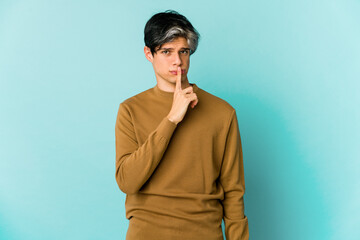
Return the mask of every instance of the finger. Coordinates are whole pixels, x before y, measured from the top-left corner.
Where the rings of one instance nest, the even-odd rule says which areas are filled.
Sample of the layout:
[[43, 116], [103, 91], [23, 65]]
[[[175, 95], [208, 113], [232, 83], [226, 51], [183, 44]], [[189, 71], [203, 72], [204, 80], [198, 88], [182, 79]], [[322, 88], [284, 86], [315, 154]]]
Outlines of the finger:
[[182, 93], [186, 94], [191, 93], [193, 93], [193, 88], [194, 87], [190, 86], [186, 88], [181, 90], [182, 92]]
[[181, 85], [181, 67], [178, 67], [177, 71], [176, 86], [175, 85], [176, 90], [180, 91], [182, 90]]
[[191, 107], [193, 108], [197, 105], [198, 101], [198, 99], [196, 99], [191, 102]]
[[194, 93], [190, 94], [187, 95], [187, 96], [191, 106], [195, 106], [197, 104], [198, 98], [197, 100], [197, 95]]

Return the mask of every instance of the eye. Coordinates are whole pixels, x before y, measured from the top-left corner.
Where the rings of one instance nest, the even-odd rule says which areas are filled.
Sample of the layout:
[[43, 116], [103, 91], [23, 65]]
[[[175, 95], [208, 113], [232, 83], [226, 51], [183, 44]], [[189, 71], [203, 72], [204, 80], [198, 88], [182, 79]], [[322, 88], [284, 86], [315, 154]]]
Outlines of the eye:
[[180, 52], [187, 54], [188, 54], [189, 51], [187, 50], [184, 50]]
[[165, 51], [162, 51], [162, 53], [166, 54], [170, 51], [167, 50], [163, 50]]

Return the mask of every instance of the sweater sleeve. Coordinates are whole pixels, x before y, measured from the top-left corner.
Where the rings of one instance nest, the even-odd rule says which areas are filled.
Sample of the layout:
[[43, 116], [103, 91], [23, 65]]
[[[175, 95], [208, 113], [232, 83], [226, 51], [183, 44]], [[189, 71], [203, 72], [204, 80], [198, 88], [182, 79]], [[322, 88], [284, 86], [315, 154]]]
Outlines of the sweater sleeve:
[[243, 197], [245, 190], [244, 172], [242, 151], [241, 142], [236, 113], [234, 109], [232, 114], [228, 131], [221, 169], [220, 176], [220, 183], [224, 190], [224, 198], [221, 202], [223, 206], [226, 240], [245, 240], [249, 239], [248, 219], [244, 214], [244, 201]]
[[159, 163], [167, 147], [171, 137], [177, 125], [169, 120], [167, 117], [164, 117], [157, 127], [148, 136], [145, 142], [140, 146], [138, 145], [130, 112], [126, 104], [124, 102], [120, 103], [115, 126], [116, 163], [115, 165], [116, 169], [115, 177], [120, 190], [127, 194], [137, 193], [143, 185], [150, 177]]

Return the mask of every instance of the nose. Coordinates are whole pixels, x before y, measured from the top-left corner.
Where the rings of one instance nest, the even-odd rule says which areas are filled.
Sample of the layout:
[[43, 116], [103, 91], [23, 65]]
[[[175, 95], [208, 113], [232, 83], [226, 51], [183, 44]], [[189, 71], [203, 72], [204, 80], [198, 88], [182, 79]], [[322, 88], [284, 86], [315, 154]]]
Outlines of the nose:
[[181, 61], [182, 62], [180, 57], [178, 52], [177, 54], [176, 52], [176, 54], [174, 54], [174, 64], [177, 65], [181, 65]]

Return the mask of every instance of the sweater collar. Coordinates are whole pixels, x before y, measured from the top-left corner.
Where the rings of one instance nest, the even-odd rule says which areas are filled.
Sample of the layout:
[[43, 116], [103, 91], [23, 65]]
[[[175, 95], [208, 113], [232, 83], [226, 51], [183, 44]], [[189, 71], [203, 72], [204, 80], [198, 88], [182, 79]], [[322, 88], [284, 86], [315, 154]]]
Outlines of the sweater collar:
[[[155, 93], [158, 95], [160, 95], [166, 97], [173, 97], [174, 92], [169, 92], [162, 90], [157, 86], [159, 85], [155, 85], [153, 88]], [[193, 88], [193, 92], [195, 92], [196, 93], [199, 88], [198, 87], [195, 83], [189, 83]]]

